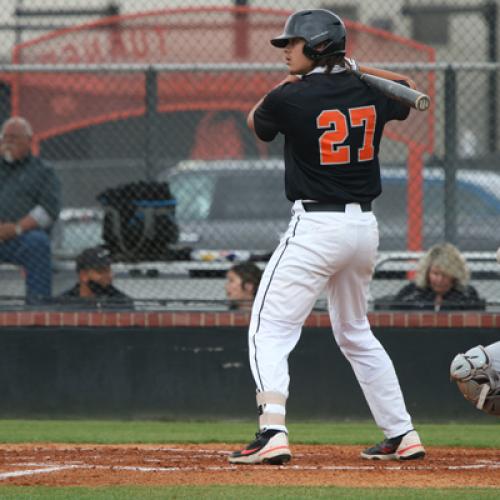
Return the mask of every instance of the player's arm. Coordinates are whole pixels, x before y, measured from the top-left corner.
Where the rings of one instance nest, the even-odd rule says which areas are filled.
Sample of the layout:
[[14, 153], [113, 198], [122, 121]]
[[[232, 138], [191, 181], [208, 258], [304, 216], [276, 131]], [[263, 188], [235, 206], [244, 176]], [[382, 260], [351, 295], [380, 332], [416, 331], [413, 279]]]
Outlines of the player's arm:
[[[247, 125], [251, 130], [255, 132], [255, 114], [256, 110], [260, 107], [266, 98], [267, 94], [265, 94], [253, 107], [249, 113], [247, 117]], [[293, 75], [289, 75], [281, 81], [270, 90], [272, 90], [286, 83], [292, 83], [300, 80], [300, 77]]]
[[360, 72], [383, 78], [390, 80], [397, 81], [402, 81], [407, 83], [409, 87], [415, 90], [416, 89], [416, 85], [414, 81], [406, 75], [401, 74], [391, 71], [381, 69], [367, 66], [361, 64], [358, 68]]
[[267, 94], [265, 94], [254, 106], [249, 113], [247, 117], [247, 125], [251, 130], [255, 132], [255, 128], [254, 117], [256, 111], [260, 106], [263, 102]]
[[400, 74], [392, 71], [386, 70], [381, 69], [363, 65], [358, 65], [355, 60], [351, 58], [345, 57], [345, 64], [347, 68], [351, 67], [352, 68], [358, 70], [359, 72], [390, 80], [397, 81], [402, 81], [406, 83], [411, 89], [416, 89], [416, 85], [414, 81], [406, 75]]

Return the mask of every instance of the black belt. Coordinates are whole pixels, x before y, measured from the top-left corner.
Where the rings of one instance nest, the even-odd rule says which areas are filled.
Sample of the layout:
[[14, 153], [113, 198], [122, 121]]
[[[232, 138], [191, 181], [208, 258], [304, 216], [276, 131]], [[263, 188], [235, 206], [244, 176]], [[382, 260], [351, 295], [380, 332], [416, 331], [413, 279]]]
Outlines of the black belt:
[[[329, 211], [334, 212], [344, 212], [347, 204], [339, 203], [325, 203], [307, 202], [303, 202], [303, 207], [306, 212], [314, 212], [312, 211], [327, 212]], [[363, 203], [359, 203], [362, 212], [368, 212], [372, 211], [371, 202], [367, 202]]]

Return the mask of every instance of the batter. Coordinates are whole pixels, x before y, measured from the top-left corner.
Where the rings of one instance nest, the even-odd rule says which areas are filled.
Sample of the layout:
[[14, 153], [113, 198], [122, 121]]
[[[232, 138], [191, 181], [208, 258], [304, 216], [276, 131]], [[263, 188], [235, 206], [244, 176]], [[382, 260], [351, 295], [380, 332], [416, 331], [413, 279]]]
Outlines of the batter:
[[[369, 87], [346, 70], [346, 64], [355, 66], [355, 61], [345, 60], [346, 30], [340, 18], [328, 10], [317, 9], [296, 12], [288, 18], [283, 33], [270, 42], [282, 50], [290, 74], [254, 106], [248, 117], [248, 125], [262, 141], [271, 141], [281, 132], [285, 138], [285, 189], [287, 198], [294, 202], [289, 227], [267, 265], [253, 305], [249, 330], [249, 350], [251, 370], [257, 387], [257, 405], [259, 409], [259, 432], [247, 448], [230, 454], [229, 461], [236, 464], [285, 463], [291, 459], [285, 416], [289, 385], [288, 357], [298, 342], [303, 324], [321, 293], [326, 291], [335, 340], [352, 367], [376, 422], [385, 435], [385, 440], [360, 454], [365, 459], [410, 459], [423, 457], [425, 452], [407, 411], [393, 365], [387, 353], [373, 334], [367, 319], [367, 294], [373, 271], [379, 239], [377, 221], [370, 204], [381, 192], [378, 152], [384, 126], [389, 120], [405, 120], [409, 114], [409, 108]], [[407, 76], [362, 66], [360, 71], [395, 80], [414, 88], [414, 84]]]

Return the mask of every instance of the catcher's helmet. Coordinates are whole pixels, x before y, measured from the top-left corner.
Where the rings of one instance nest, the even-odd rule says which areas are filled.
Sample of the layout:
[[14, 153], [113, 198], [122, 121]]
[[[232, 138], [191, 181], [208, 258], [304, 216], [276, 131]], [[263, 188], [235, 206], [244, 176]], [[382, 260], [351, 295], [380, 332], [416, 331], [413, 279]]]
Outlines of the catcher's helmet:
[[[306, 42], [304, 46], [304, 54], [312, 60], [317, 60], [321, 58], [333, 55], [345, 55], [346, 33], [345, 26], [341, 19], [337, 15], [327, 9], [301, 10], [291, 15], [287, 20], [282, 34], [276, 37], [271, 40], [272, 45], [283, 49], [288, 43], [289, 39], [294, 38], [303, 38]], [[327, 45], [320, 51], [313, 48], [326, 41]]]

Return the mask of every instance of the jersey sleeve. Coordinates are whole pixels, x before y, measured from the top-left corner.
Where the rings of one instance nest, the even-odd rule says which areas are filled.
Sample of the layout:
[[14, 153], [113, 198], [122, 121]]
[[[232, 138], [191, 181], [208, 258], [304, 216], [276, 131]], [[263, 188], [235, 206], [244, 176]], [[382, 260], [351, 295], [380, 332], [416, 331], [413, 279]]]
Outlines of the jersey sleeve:
[[[406, 119], [409, 115], [411, 108], [407, 105], [395, 99], [389, 99], [388, 110], [388, 121], [393, 120], [399, 120], [401, 121]], [[410, 87], [406, 81], [398, 80], [397, 83]]]
[[279, 109], [278, 103], [279, 99], [276, 89], [268, 94], [260, 105], [256, 110], [254, 114], [254, 127], [256, 135], [262, 140], [268, 142], [273, 140], [281, 129], [277, 110]]

